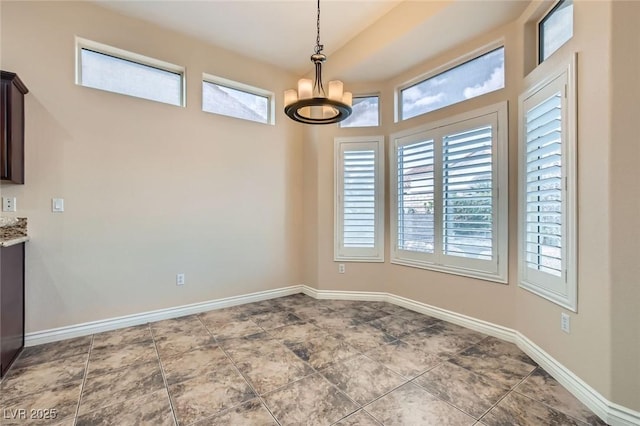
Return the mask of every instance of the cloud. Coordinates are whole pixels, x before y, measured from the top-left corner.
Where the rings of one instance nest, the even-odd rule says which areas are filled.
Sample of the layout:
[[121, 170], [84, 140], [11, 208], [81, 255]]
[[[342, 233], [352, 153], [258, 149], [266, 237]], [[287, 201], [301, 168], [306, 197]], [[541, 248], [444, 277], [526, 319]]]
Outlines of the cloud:
[[472, 87], [468, 87], [463, 90], [464, 99], [468, 99], [479, 96], [486, 93], [503, 88], [504, 86], [504, 63], [499, 68], [495, 68], [488, 80], [487, 80], [481, 84], [476, 85]]
[[425, 96], [418, 100], [413, 104], [416, 106], [426, 106], [442, 101], [445, 96], [445, 93], [441, 92], [437, 94], [432, 96]]

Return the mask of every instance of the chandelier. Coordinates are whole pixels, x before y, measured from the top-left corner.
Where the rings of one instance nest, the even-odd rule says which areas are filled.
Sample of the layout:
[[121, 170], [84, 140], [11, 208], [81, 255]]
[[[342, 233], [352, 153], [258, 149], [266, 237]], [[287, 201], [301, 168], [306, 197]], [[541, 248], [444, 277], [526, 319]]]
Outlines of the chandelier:
[[315, 80], [307, 79], [300, 79], [298, 83], [298, 89], [286, 90], [284, 94], [285, 113], [293, 120], [307, 124], [327, 124], [340, 122], [350, 116], [352, 112], [352, 93], [343, 91], [343, 83], [337, 80], [329, 81], [328, 90], [328, 97], [322, 81], [322, 64], [328, 58], [322, 52], [323, 46], [320, 42], [320, 0], [317, 1], [317, 35], [314, 53], [310, 58], [315, 67]]

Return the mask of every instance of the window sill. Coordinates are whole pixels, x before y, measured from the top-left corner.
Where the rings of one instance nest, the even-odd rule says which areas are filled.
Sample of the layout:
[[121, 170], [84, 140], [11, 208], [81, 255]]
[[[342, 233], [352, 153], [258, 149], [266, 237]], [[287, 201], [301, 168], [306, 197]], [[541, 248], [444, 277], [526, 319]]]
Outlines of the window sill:
[[417, 268], [456, 275], [498, 283], [508, 285], [507, 275], [505, 271], [504, 276], [483, 271], [448, 266], [431, 263], [412, 260], [408, 259], [395, 258], [390, 260], [392, 264]]

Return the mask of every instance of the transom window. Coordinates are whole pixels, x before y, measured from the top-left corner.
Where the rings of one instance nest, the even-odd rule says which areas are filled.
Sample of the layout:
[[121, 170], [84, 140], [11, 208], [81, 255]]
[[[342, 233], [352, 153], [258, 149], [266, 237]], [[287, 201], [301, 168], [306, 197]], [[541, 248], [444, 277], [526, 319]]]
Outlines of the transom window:
[[345, 120], [339, 123], [340, 127], [368, 127], [379, 126], [379, 96], [361, 96], [353, 98], [352, 114]]
[[210, 75], [205, 74], [203, 80], [203, 103], [202, 107], [203, 111], [267, 124], [274, 124], [273, 109], [273, 93], [268, 91], [237, 82]]
[[391, 161], [392, 263], [418, 267], [502, 282], [507, 282], [507, 110], [506, 102], [392, 136], [394, 143], [393, 157]]
[[573, 36], [573, 0], [560, 0], [538, 24], [538, 62], [541, 63], [549, 57]]
[[505, 83], [504, 70], [504, 46], [491, 51], [431, 76], [418, 82], [399, 88], [399, 111], [401, 121], [423, 114], [497, 90], [504, 88]]
[[98, 43], [88, 40], [77, 38], [77, 62], [76, 83], [83, 86], [165, 103], [180, 106], [184, 106], [184, 68], [158, 60]]

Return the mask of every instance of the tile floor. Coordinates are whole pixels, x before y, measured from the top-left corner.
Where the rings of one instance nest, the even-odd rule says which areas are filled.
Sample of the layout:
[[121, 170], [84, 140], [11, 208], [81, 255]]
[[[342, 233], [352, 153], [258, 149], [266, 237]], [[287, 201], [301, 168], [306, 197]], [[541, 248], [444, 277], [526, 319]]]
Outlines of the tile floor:
[[27, 348], [0, 384], [1, 424], [112, 425], [364, 425], [569, 425], [604, 424], [533, 361], [512, 344], [387, 303], [319, 300], [301, 294]]

